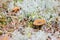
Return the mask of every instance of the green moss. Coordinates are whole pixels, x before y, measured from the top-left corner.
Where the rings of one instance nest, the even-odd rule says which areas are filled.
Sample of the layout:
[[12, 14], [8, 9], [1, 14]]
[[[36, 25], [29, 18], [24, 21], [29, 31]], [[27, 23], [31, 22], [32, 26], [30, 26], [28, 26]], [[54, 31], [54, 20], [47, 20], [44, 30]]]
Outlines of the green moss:
[[50, 15], [50, 18], [52, 18], [52, 15]]
[[7, 21], [10, 22], [12, 21], [11, 17], [7, 17]]
[[22, 1], [24, 0], [19, 0], [20, 3], [24, 2]]
[[2, 33], [4, 32], [0, 30], [0, 35], [4, 34]]

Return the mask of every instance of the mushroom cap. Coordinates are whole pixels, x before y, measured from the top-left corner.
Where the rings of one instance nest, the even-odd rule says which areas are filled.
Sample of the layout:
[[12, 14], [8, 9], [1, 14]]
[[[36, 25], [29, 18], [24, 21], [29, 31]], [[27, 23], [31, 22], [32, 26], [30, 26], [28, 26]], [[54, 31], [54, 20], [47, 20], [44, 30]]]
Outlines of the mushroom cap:
[[39, 26], [45, 24], [47, 22], [43, 19], [36, 19], [33, 23], [33, 25]]
[[12, 11], [15, 12], [19, 11], [21, 9], [18, 7], [14, 7]]

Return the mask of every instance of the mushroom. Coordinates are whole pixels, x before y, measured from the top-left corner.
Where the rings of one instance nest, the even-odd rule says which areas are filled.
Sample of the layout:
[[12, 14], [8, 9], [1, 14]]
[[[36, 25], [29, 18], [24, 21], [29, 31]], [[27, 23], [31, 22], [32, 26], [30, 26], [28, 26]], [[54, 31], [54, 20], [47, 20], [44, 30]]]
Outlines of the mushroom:
[[43, 25], [47, 22], [43, 19], [36, 19], [33, 23], [33, 24], [35, 27], [34, 26], [35, 29], [38, 28], [40, 29], [42, 25]]
[[20, 8], [18, 7], [14, 7], [12, 11], [13, 12], [18, 13], [16, 12], [20, 10]]

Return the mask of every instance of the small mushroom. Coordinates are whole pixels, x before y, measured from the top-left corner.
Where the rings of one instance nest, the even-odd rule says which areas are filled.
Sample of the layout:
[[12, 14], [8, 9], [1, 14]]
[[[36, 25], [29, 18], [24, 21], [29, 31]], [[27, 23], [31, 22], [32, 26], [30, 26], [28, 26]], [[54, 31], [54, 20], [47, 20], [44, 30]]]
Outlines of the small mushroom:
[[33, 24], [35, 27], [33, 28], [42, 28], [40, 27], [46, 23], [46, 20], [42, 19], [36, 19], [33, 23]]
[[33, 25], [39, 26], [45, 24], [47, 22], [43, 19], [36, 19], [33, 23]]
[[12, 11], [13, 12], [18, 13], [16, 12], [20, 10], [20, 8], [18, 7], [14, 7]]

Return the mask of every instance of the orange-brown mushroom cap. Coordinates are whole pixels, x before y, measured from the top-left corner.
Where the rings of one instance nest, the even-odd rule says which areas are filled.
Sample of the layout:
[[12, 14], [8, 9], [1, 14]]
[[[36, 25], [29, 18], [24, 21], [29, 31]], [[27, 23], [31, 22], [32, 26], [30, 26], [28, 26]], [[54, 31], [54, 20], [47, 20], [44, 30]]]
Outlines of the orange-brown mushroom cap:
[[20, 10], [20, 8], [18, 7], [14, 7], [12, 11], [12, 12], [16, 12]]
[[45, 24], [47, 22], [43, 19], [36, 19], [33, 23], [33, 25], [39, 26]]

